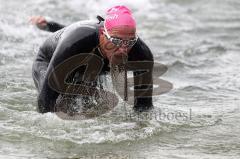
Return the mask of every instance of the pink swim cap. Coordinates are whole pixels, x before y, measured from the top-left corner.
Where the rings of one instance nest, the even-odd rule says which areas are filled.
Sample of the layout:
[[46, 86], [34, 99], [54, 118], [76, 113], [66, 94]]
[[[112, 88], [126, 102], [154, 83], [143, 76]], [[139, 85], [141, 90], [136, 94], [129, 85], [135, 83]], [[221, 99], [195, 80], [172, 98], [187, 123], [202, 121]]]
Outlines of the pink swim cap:
[[115, 6], [107, 10], [106, 14], [107, 14], [105, 21], [105, 26], [107, 30], [111, 30], [113, 27], [120, 26], [129, 26], [135, 28], [136, 28], [136, 23], [133, 17], [131, 12], [127, 7], [123, 6]]

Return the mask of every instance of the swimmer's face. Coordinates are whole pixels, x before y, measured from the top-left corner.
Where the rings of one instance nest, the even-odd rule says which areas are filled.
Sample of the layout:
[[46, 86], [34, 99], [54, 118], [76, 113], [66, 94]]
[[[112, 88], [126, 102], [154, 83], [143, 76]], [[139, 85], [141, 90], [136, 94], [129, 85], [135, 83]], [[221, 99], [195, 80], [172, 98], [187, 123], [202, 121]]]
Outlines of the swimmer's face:
[[104, 39], [102, 45], [103, 50], [106, 56], [112, 64], [120, 64], [127, 60], [127, 56], [133, 46], [136, 42], [137, 41], [136, 34], [136, 29], [128, 26], [120, 26], [112, 29], [106, 33], [106, 31], [103, 33], [104, 37]]

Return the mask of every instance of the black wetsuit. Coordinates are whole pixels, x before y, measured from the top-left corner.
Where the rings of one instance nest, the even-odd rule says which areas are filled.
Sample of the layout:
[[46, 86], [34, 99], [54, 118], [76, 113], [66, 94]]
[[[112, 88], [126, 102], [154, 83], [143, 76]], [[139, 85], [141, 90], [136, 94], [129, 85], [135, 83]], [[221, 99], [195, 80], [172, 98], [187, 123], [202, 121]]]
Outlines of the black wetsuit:
[[[83, 25], [82, 22], [78, 22], [66, 27], [62, 25], [55, 23], [49, 23], [47, 28], [45, 30], [49, 31], [54, 32], [41, 46], [38, 53], [36, 58], [33, 64], [33, 79], [39, 93], [38, 98], [38, 111], [42, 113], [50, 112], [54, 112], [54, 106], [59, 95], [59, 93], [52, 89], [49, 85], [48, 77], [56, 66], [65, 60], [73, 56], [78, 54], [91, 52], [95, 48], [99, 45], [99, 27], [102, 27], [102, 21], [98, 22], [87, 22]], [[135, 45], [133, 47], [128, 55], [128, 61], [153, 61], [153, 56], [150, 50], [144, 42], [139, 38]], [[136, 98], [134, 101], [134, 108], [141, 109], [147, 109], [153, 106], [152, 101], [152, 97], [143, 97], [141, 98]], [[98, 49], [95, 49], [94, 54], [103, 59], [104, 64], [100, 73], [109, 72], [109, 61], [101, 56], [101, 54]], [[135, 86], [139, 89], [143, 89], [147, 87], [144, 86]], [[140, 73], [139, 71], [134, 71], [134, 76]], [[152, 74], [148, 78], [152, 81]], [[150, 86], [152, 87], [152, 83], [150, 82]]]

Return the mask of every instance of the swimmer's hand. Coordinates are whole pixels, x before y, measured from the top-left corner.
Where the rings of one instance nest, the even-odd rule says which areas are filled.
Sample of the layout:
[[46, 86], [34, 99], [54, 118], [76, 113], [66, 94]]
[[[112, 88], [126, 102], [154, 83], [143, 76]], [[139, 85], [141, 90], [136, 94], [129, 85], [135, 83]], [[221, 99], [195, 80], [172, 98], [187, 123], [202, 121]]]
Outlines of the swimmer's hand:
[[66, 26], [53, 21], [50, 17], [37, 16], [33, 16], [29, 18], [29, 23], [31, 23], [33, 25], [37, 26], [39, 29], [50, 32], [54, 32], [59, 30], [65, 27]]
[[47, 30], [46, 29], [48, 23], [45, 17], [41, 16], [33, 16], [29, 18], [29, 22], [33, 25], [36, 25], [39, 29], [43, 30]]

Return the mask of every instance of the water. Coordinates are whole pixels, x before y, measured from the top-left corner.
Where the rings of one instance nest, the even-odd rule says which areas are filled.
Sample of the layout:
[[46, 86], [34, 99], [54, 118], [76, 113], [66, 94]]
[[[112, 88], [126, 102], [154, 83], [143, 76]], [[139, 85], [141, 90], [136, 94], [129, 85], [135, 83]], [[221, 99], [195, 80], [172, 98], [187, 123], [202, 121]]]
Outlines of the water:
[[[240, 111], [239, 106], [240, 84], [240, 63], [240, 2], [236, 0], [185, 0], [181, 1], [173, 0], [161, 0], [115, 1], [91, 0], [84, 2], [75, 0], [59, 2], [55, 0], [27, 0], [23, 2], [10, 0], [6, 1], [0, 0], [0, 92], [0, 158], [144, 158], [190, 158], [231, 158], [236, 159], [240, 157]], [[69, 121], [60, 119], [54, 114], [48, 113], [43, 115], [36, 112], [36, 101], [37, 93], [31, 77], [31, 66], [39, 46], [51, 33], [40, 31], [28, 24], [28, 17], [32, 15], [42, 15], [49, 16], [60, 23], [67, 24], [80, 20], [92, 18], [97, 14], [103, 15], [105, 9], [113, 5], [121, 3], [128, 5], [134, 12], [138, 25], [138, 33], [146, 42], [154, 53], [155, 61], [168, 65], [169, 71], [160, 78], [173, 82], [174, 88], [168, 93], [154, 98], [154, 104], [158, 113], [157, 118], [129, 116], [127, 118], [123, 112], [123, 105], [121, 104], [112, 112], [96, 119], [77, 121]], [[177, 118], [171, 115], [182, 114]]]

